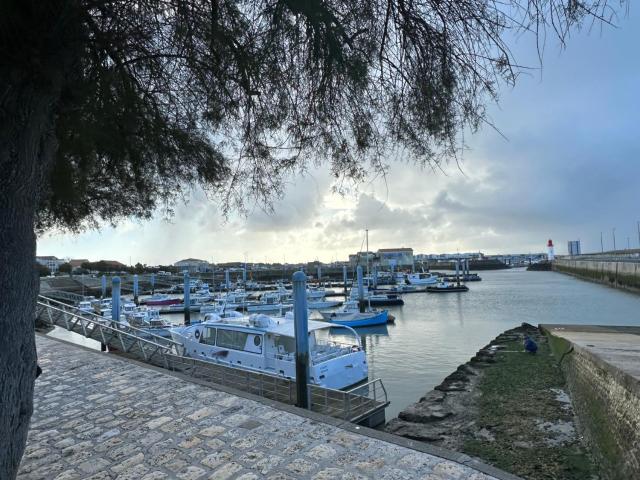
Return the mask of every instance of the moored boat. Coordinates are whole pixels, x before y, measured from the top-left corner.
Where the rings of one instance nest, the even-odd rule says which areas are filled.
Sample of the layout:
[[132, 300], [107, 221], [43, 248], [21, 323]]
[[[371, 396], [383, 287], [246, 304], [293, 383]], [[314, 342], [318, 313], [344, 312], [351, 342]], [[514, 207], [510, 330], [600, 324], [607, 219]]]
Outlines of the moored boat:
[[429, 285], [435, 285], [438, 281], [438, 277], [435, 275], [430, 273], [421, 273], [410, 273], [406, 275], [406, 281], [412, 285], [422, 286]]
[[458, 283], [451, 283], [446, 281], [442, 281], [434, 286], [428, 286], [426, 291], [430, 293], [438, 293], [461, 292], [465, 292], [469, 290], [469, 289], [466, 285]]
[[379, 310], [368, 307], [364, 312], [360, 312], [358, 306], [358, 302], [354, 301], [348, 301], [344, 303], [343, 307], [337, 310], [327, 311], [319, 311], [325, 321], [344, 326], [353, 327], [357, 327], [378, 325], [387, 324], [389, 319], [387, 310]]
[[179, 298], [171, 297], [165, 294], [157, 294], [152, 296], [145, 299], [141, 299], [141, 303], [143, 303], [149, 306], [162, 306], [175, 305], [183, 303], [183, 300]]
[[[222, 318], [214, 314], [207, 314], [204, 321], [200, 324], [183, 327], [176, 327], [171, 330], [173, 340], [183, 345], [185, 355], [235, 368], [270, 374], [295, 379], [295, 340], [293, 314], [278, 318], [260, 314], [230, 318]], [[309, 348], [309, 367], [310, 383], [333, 389], [345, 389], [366, 380], [368, 376], [368, 368], [366, 355], [356, 332], [345, 326], [354, 343], [342, 344], [330, 340], [334, 324], [310, 320], [308, 324]]]

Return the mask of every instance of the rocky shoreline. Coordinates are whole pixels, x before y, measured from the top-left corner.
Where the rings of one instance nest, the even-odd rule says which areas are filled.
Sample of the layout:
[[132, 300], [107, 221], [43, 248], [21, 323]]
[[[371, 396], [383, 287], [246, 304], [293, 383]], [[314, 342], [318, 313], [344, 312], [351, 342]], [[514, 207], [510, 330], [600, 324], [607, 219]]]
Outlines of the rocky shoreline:
[[[386, 431], [404, 437], [468, 454], [527, 479], [563, 478], [570, 479], [599, 478], [591, 456], [580, 442], [575, 426], [575, 419], [570, 400], [564, 388], [564, 379], [551, 353], [545, 335], [537, 328], [527, 323], [499, 335], [414, 404], [410, 405], [386, 425]], [[536, 355], [524, 352], [523, 339], [526, 335], [534, 339], [540, 348]]]
[[535, 337], [540, 335], [538, 329], [528, 324], [504, 332], [478, 351], [467, 363], [461, 365], [441, 383], [415, 403], [409, 406], [385, 426], [387, 431], [404, 437], [427, 442], [451, 449], [460, 450], [465, 436], [470, 433], [483, 436], [483, 432], [473, 432], [477, 414], [476, 401], [479, 393], [476, 387], [482, 376], [484, 369], [496, 363], [495, 356], [497, 351], [504, 349], [507, 342], [520, 341], [525, 334]]

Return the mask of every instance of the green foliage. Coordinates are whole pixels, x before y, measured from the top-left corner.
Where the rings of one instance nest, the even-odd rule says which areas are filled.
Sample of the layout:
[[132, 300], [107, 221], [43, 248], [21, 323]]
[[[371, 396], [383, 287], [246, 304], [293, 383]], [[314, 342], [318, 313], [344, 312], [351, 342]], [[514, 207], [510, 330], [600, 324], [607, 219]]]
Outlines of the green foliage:
[[50, 275], [51, 272], [49, 268], [37, 262], [35, 263], [36, 271], [38, 272], [38, 276], [41, 277]]
[[65, 273], [70, 275], [72, 271], [72, 267], [70, 263], [67, 262], [62, 264], [58, 267], [58, 271], [61, 273]]
[[517, 30], [544, 38], [547, 26], [562, 40], [587, 17], [610, 21], [615, 12], [605, 0], [577, 2], [530, 0], [501, 2], [444, 0], [405, 1], [401, 0], [207, 0], [192, 2], [173, 0], [139, 0], [123, 2], [94, 2], [7, 0], [0, 5], [0, 55], [13, 69], [0, 77], [5, 85], [28, 83], [46, 104], [54, 103], [52, 131], [42, 158], [55, 155], [41, 195], [38, 224], [40, 230], [58, 227], [76, 230], [125, 217], [148, 217], [158, 208], [170, 215], [172, 204], [197, 185], [220, 197], [225, 208], [244, 208], [247, 203], [265, 206], [282, 193], [286, 177], [316, 164], [329, 164], [338, 189], [345, 188], [345, 179], [358, 181], [387, 172], [387, 159], [400, 156], [421, 166], [436, 167], [445, 160], [457, 157], [462, 148], [461, 134], [467, 127], [474, 131], [486, 120], [484, 106], [488, 99], [497, 99], [499, 81], [514, 83], [520, 70], [503, 38], [506, 31]]
[[467, 454], [480, 457], [494, 465], [527, 479], [536, 480], [563, 478], [568, 480], [590, 478], [595, 472], [593, 461], [579, 441], [575, 440], [557, 445], [550, 445], [545, 442], [546, 434], [538, 428], [537, 422], [551, 422], [572, 421], [572, 416], [555, 397], [551, 388], [564, 388], [565, 381], [547, 342], [538, 340], [539, 350], [535, 356], [523, 352], [521, 342], [517, 341], [505, 344], [505, 352], [498, 353], [496, 357], [498, 364], [485, 370], [478, 386], [480, 393], [478, 400], [479, 413], [478, 428], [486, 428], [495, 436], [494, 442], [470, 437], [465, 441], [463, 451]]

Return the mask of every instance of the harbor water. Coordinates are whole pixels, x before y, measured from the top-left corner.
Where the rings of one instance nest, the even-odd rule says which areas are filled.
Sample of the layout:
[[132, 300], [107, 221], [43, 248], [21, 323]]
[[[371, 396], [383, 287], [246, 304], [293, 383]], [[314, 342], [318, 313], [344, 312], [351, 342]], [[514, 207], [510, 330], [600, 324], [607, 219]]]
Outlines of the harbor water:
[[[382, 378], [392, 404], [387, 408], [387, 420], [394, 417], [408, 405], [416, 401], [501, 332], [525, 322], [533, 324], [548, 323], [618, 325], [639, 325], [640, 296], [624, 292], [554, 272], [528, 272], [523, 269], [480, 272], [483, 281], [469, 283], [470, 292], [440, 294], [416, 293], [404, 295], [405, 306], [387, 308], [396, 317], [395, 324], [358, 330], [366, 347], [370, 378]], [[58, 329], [51, 335], [76, 340], [77, 335]], [[184, 318], [181, 314], [166, 315], [173, 323], [181, 323]], [[192, 314], [192, 319], [198, 318], [198, 314]]]

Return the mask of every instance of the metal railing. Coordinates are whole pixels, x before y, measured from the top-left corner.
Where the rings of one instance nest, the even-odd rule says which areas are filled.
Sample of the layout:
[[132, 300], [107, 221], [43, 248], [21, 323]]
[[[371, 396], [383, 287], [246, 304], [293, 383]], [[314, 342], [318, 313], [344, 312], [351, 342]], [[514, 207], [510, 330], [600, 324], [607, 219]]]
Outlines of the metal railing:
[[563, 260], [568, 261], [604, 261], [617, 262], [640, 263], [640, 253], [637, 252], [633, 253], [618, 253], [612, 254], [608, 253], [600, 254], [588, 254], [560, 256], [556, 255], [556, 260], [561, 261]]
[[[266, 398], [291, 405], [295, 405], [297, 400], [295, 380], [288, 377], [230, 367], [185, 356], [182, 345], [172, 340], [151, 333], [146, 329], [141, 329], [100, 316], [40, 295], [37, 304], [36, 315], [43, 322], [66, 329], [102, 343], [130, 356], [206, 382], [230, 387]], [[377, 413], [389, 404], [387, 393], [380, 378], [347, 391], [337, 390], [309, 384], [310, 410], [352, 422], [359, 422]]]

